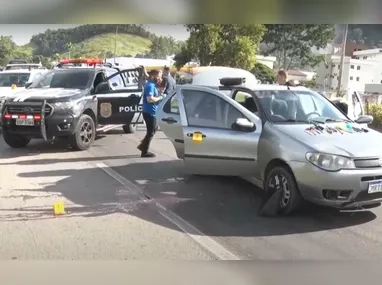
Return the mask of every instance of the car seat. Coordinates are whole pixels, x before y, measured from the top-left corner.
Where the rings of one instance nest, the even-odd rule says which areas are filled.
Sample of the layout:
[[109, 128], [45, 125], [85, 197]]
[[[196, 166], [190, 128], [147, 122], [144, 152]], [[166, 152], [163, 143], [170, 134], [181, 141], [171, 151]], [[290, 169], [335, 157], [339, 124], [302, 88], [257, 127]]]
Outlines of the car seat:
[[253, 113], [257, 113], [258, 111], [257, 106], [253, 98], [251, 97], [247, 97], [249, 98], [246, 98], [244, 103], [243, 106], [251, 112]]
[[283, 100], [273, 99], [271, 103], [271, 107], [272, 115], [273, 115], [284, 118], [285, 120], [288, 116], [288, 107], [287, 103]]

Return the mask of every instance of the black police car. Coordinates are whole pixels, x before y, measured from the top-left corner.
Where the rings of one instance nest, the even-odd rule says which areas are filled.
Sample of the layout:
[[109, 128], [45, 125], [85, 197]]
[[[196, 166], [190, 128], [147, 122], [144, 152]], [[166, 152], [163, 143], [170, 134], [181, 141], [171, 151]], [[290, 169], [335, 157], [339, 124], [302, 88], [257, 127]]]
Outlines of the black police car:
[[93, 144], [98, 130], [105, 129], [105, 125], [121, 125], [126, 133], [133, 133], [137, 124], [143, 124], [141, 113], [141, 102], [144, 79], [144, 72], [143, 68], [128, 69], [124, 70], [97, 62], [86, 60], [82, 61], [92, 66], [65, 68], [63, 65], [46, 73], [31, 84], [27, 85], [26, 89], [3, 99], [0, 108], [3, 139], [11, 148], [22, 148], [28, 145], [31, 139], [38, 138], [50, 141], [57, 137], [67, 139], [73, 149], [78, 150], [86, 150]]

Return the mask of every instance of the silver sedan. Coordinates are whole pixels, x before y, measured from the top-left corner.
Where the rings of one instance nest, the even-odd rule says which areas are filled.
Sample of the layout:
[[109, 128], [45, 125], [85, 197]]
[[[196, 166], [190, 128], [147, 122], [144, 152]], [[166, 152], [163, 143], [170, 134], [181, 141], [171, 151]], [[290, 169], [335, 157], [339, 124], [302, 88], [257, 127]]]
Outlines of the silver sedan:
[[157, 116], [160, 127], [175, 147], [178, 158], [183, 160], [186, 169], [190, 174], [236, 176], [243, 177], [266, 191], [269, 196], [279, 192], [278, 214], [288, 215], [299, 208], [304, 201], [342, 209], [358, 208], [367, 205], [379, 205], [382, 201], [382, 134], [364, 126], [372, 121], [372, 117], [363, 115], [353, 121], [342, 113], [333, 103], [323, 96], [304, 87], [291, 87], [268, 85], [260, 85], [250, 88], [239, 85], [228, 84], [218, 87], [206, 87], [194, 85], [186, 85], [178, 86], [175, 92], [167, 97], [159, 107]]

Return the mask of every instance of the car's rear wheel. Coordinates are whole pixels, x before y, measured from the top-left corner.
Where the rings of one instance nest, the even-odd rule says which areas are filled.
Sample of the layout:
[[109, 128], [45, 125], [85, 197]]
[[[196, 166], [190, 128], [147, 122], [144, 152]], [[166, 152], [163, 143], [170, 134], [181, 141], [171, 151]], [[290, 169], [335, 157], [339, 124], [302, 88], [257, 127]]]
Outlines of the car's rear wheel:
[[123, 127], [123, 131], [128, 134], [135, 133], [137, 126], [137, 125], [130, 124], [128, 125], [124, 125]]
[[267, 197], [272, 197], [276, 192], [280, 191], [278, 197], [277, 209], [277, 213], [280, 215], [289, 215], [299, 209], [303, 201], [293, 174], [287, 167], [283, 166], [276, 166], [269, 171], [267, 175], [264, 187], [267, 193]]
[[93, 143], [95, 139], [96, 133], [95, 123], [91, 117], [85, 114], [82, 114], [77, 124], [76, 129], [74, 134], [69, 137], [69, 142], [71, 146], [74, 150], [86, 150], [90, 148]]
[[11, 147], [12, 148], [25, 148], [29, 143], [31, 139], [18, 135], [12, 134], [7, 131], [8, 130], [3, 130], [3, 138], [7, 145]]

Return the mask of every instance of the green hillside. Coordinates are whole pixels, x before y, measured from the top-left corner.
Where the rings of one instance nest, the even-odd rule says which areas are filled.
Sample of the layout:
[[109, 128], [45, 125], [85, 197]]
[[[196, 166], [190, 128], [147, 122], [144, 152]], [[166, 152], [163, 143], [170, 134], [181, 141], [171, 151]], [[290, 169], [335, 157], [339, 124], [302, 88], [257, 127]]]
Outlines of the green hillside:
[[[74, 44], [70, 50], [70, 56], [73, 57], [109, 57], [113, 55], [115, 50], [115, 41], [116, 37], [115, 34], [110, 33], [106, 34], [103, 34], [92, 37], [80, 43]], [[150, 51], [151, 42], [149, 39], [134, 35], [128, 34], [117, 34], [117, 55], [126, 56], [134, 56], [137, 54], [143, 54]], [[63, 57], [67, 57], [69, 53], [69, 49], [60, 55]]]

